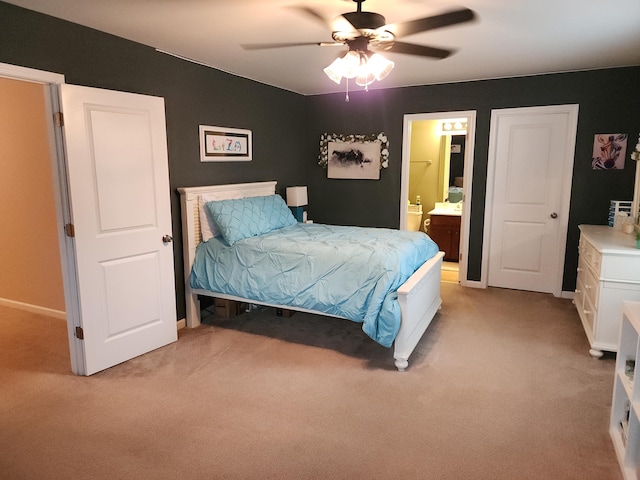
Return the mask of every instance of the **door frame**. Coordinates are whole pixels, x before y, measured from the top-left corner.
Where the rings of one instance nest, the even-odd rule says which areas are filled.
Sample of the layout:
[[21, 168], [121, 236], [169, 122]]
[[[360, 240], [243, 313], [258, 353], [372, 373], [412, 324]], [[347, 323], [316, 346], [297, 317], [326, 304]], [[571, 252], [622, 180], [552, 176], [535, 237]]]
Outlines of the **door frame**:
[[80, 326], [80, 315], [76, 273], [74, 247], [72, 238], [66, 236], [65, 225], [71, 223], [70, 204], [68, 194], [66, 169], [61, 126], [56, 126], [54, 119], [55, 113], [60, 111], [59, 86], [66, 83], [64, 75], [60, 74], [7, 64], [0, 63], [0, 77], [40, 84], [44, 86], [46, 121], [48, 133], [48, 137], [57, 223], [57, 230], [61, 264], [70, 355], [71, 369], [74, 374], [84, 375], [84, 353], [81, 342], [75, 335], [76, 326]]
[[488, 156], [483, 240], [481, 278], [480, 283], [482, 288], [488, 288], [488, 277], [490, 252], [491, 226], [494, 201], [495, 174], [497, 147], [497, 128], [499, 121], [502, 116], [529, 114], [550, 114], [567, 113], [569, 117], [569, 123], [567, 131], [567, 153], [571, 157], [564, 166], [566, 170], [562, 178], [561, 186], [559, 215], [566, 220], [559, 225], [558, 244], [559, 251], [552, 294], [556, 297], [563, 297], [562, 287], [566, 254], [566, 246], [573, 174], [579, 105], [574, 103], [565, 105], [556, 105], [495, 109], [491, 111], [491, 117]]
[[455, 111], [412, 114], [404, 114], [403, 127], [403, 137], [401, 183], [400, 212], [400, 230], [407, 229], [407, 208], [409, 189], [410, 155], [412, 122], [416, 121], [431, 120], [444, 120], [452, 118], [467, 118], [467, 127], [463, 180], [463, 203], [461, 223], [460, 242], [459, 279], [461, 286], [476, 286], [476, 282], [467, 281], [469, 232], [472, 195], [472, 186], [476, 123], [476, 110], [468, 111]]

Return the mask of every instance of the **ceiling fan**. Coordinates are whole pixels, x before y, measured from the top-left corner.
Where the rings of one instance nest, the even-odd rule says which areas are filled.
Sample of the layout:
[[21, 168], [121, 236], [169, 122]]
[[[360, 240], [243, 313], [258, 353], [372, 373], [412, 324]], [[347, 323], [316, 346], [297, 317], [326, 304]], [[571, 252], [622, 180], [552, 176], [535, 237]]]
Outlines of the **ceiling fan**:
[[398, 41], [399, 38], [435, 29], [471, 21], [476, 17], [474, 12], [467, 7], [432, 16], [398, 23], [386, 24], [386, 18], [378, 13], [362, 11], [362, 3], [366, 0], [353, 0], [357, 5], [357, 11], [344, 13], [334, 21], [328, 20], [311, 7], [299, 6], [294, 8], [326, 26], [332, 29], [332, 42], [311, 42], [246, 44], [240, 45], [246, 50], [253, 50], [313, 45], [320, 46], [347, 46], [348, 50], [325, 69], [325, 73], [334, 81], [339, 84], [342, 78], [356, 78], [356, 83], [366, 87], [375, 80], [381, 80], [393, 69], [394, 63], [376, 53], [382, 51], [442, 59], [452, 54], [454, 50], [444, 49]]

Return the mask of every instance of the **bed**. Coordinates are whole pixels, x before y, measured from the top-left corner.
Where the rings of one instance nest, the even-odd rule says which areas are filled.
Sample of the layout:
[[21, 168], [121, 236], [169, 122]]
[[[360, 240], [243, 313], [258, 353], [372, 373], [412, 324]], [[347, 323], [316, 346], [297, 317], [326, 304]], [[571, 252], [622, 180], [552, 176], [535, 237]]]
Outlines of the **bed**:
[[[200, 307], [199, 296], [206, 296], [342, 318], [359, 321], [334, 308], [331, 302], [321, 301], [319, 293], [309, 295], [306, 303], [298, 300], [302, 295], [293, 297], [281, 296], [250, 298], [226, 285], [210, 287], [205, 281], [204, 288], [196, 277], [205, 277], [206, 268], [196, 256], [211, 248], [225, 249], [214, 245], [219, 241], [215, 238], [203, 243], [203, 227], [208, 222], [203, 208], [206, 201], [208, 206], [233, 203], [239, 198], [250, 202], [275, 195], [276, 182], [258, 182], [253, 183], [180, 188], [182, 221], [186, 303], [186, 325], [191, 328], [200, 326]], [[395, 303], [389, 308], [399, 310], [399, 319], [395, 332], [377, 325], [366, 330], [367, 322], [362, 320], [364, 332], [382, 344], [392, 345], [396, 368], [400, 371], [407, 369], [410, 356], [441, 305], [440, 290], [440, 275], [443, 253], [436, 250], [427, 261], [420, 260], [421, 265], [400, 284], [394, 287], [394, 294], [387, 296]], [[314, 236], [330, 229], [329, 235], [336, 235], [335, 228], [340, 235], [342, 227], [314, 225], [285, 225], [282, 230], [299, 235]], [[282, 232], [269, 233], [251, 239], [252, 244], [268, 244], [274, 234], [279, 240]], [[382, 235], [402, 235], [406, 233], [383, 229], [369, 229], [380, 230]], [[234, 248], [250, 241], [240, 237]], [[306, 274], [296, 270], [294, 274], [303, 281]], [[249, 268], [237, 268], [246, 278]], [[378, 328], [382, 333], [383, 342], [376, 339]], [[298, 249], [301, 242], [295, 240], [290, 244]], [[216, 252], [208, 255], [221, 259]], [[226, 260], [219, 260], [221, 267]], [[204, 235], [208, 239], [212, 233]], [[305, 259], [310, 255], [305, 252]], [[237, 241], [231, 237], [230, 242]], [[231, 265], [229, 272], [234, 271]]]

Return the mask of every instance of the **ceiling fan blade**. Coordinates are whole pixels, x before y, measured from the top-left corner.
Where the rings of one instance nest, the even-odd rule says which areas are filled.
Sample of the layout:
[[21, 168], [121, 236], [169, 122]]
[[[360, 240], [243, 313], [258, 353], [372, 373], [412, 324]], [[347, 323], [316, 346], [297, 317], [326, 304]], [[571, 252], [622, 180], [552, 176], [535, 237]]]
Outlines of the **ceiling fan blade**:
[[343, 43], [333, 42], [298, 42], [296, 43], [271, 43], [249, 44], [241, 44], [240, 46], [245, 50], [259, 50], [266, 49], [281, 48], [303, 46], [343, 46]]
[[397, 53], [421, 56], [443, 59], [451, 55], [455, 51], [451, 50], [442, 49], [420, 45], [401, 42], [396, 42], [386, 51]]
[[360, 35], [360, 34], [356, 26], [352, 24], [350, 20], [344, 14], [337, 17], [332, 23], [332, 31], [336, 31], [353, 34], [354, 37]]
[[299, 5], [291, 5], [291, 6], [286, 7], [299, 12], [329, 28], [332, 28], [331, 21], [323, 16], [319, 12], [315, 10], [310, 7]]
[[402, 37], [426, 31], [471, 21], [476, 17], [475, 12], [467, 8], [461, 9], [441, 14], [411, 21], [389, 24], [383, 27], [386, 30], [388, 30], [395, 34], [396, 37]]

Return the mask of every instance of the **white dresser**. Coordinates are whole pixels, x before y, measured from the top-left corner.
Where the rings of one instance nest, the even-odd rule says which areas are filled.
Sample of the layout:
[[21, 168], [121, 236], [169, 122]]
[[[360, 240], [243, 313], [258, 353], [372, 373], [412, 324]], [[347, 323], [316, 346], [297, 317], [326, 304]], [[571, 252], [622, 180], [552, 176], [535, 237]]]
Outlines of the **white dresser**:
[[616, 231], [609, 226], [580, 225], [579, 258], [577, 280], [574, 300], [591, 348], [589, 353], [595, 357], [601, 357], [604, 351], [617, 352], [622, 314], [622, 302], [626, 300], [640, 301], [640, 249], [636, 248], [635, 236]]

